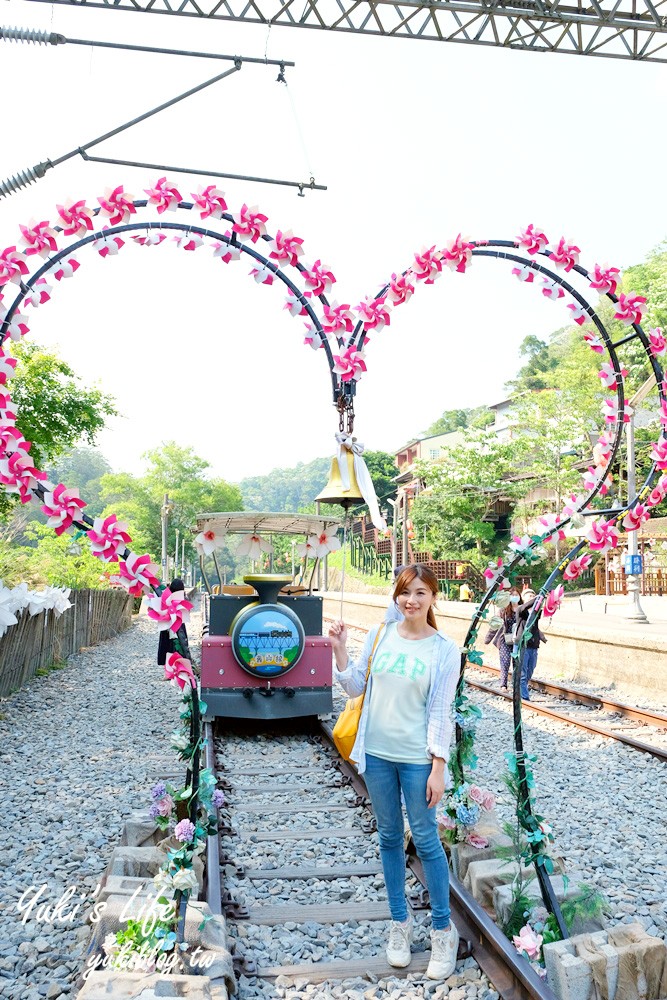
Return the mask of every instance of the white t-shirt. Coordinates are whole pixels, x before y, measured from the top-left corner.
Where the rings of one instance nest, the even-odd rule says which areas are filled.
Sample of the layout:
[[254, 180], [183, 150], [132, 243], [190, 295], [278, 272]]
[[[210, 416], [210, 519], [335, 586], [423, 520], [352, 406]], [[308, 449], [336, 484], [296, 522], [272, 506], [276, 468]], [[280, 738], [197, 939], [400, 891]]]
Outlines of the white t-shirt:
[[432, 662], [437, 634], [418, 640], [403, 639], [398, 633], [396, 622], [386, 625], [386, 635], [379, 650], [373, 658], [371, 670], [372, 681], [365, 741], [365, 751], [380, 758], [407, 763], [431, 763], [427, 752], [427, 727], [426, 708], [432, 673]]

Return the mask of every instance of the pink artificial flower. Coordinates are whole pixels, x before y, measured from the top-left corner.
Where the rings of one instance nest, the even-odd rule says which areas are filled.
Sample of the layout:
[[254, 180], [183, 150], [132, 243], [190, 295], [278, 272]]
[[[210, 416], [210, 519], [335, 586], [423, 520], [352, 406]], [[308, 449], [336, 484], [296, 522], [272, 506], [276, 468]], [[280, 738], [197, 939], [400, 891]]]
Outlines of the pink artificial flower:
[[515, 265], [512, 269], [511, 273], [521, 282], [531, 283], [534, 282], [535, 270], [528, 265]]
[[667, 495], [667, 477], [663, 476], [652, 489], [644, 501], [645, 507], [653, 507], [660, 503]]
[[51, 297], [52, 287], [47, 283], [45, 278], [43, 277], [38, 279], [26, 295], [24, 300], [26, 304], [31, 305], [36, 308], [49, 301]]
[[559, 585], [547, 594], [542, 604], [542, 612], [545, 618], [553, 616], [559, 608], [564, 596], [564, 589], [563, 585]]
[[42, 512], [47, 515], [47, 526], [54, 528], [56, 534], [61, 535], [78, 519], [81, 511], [87, 505], [79, 496], [77, 489], [67, 489], [61, 482], [50, 492], [46, 492], [44, 496], [44, 503], [41, 508]]
[[363, 373], [367, 370], [362, 352], [355, 350], [352, 346], [340, 355], [333, 355], [334, 365], [333, 371], [341, 376], [341, 381], [348, 382], [359, 379]]
[[174, 807], [174, 802], [172, 798], [169, 794], [165, 794], [156, 804], [157, 809], [160, 816], [166, 817], [170, 816]]
[[638, 502], [634, 507], [627, 512], [622, 522], [627, 531], [635, 531], [650, 518], [650, 508]]
[[482, 806], [485, 811], [490, 811], [494, 809], [496, 803], [495, 796], [490, 792], [485, 790], [483, 793]]
[[599, 466], [590, 466], [583, 475], [583, 486], [588, 491], [595, 489], [602, 481], [599, 492], [603, 496], [607, 493], [612, 481], [610, 476], [604, 479], [606, 468]]
[[651, 460], [656, 463], [657, 467], [661, 470], [667, 469], [667, 440], [664, 438], [660, 438], [657, 442], [653, 443], [650, 455]]
[[573, 559], [565, 568], [563, 572], [563, 579], [568, 580], [575, 580], [589, 567], [593, 557], [589, 554], [585, 554], [580, 557]]
[[252, 268], [248, 275], [253, 277], [256, 283], [270, 285], [274, 282], [274, 272], [265, 265], [259, 265]]
[[409, 280], [412, 272], [408, 271], [405, 275], [398, 275], [392, 273], [391, 278], [388, 284], [387, 297], [394, 306], [408, 302], [415, 290], [415, 285]]
[[447, 830], [452, 830], [456, 828], [456, 823], [454, 819], [445, 813], [438, 817], [438, 825]]
[[465, 837], [464, 842], [476, 849], [483, 849], [489, 846], [489, 840], [474, 832], [468, 832]]
[[583, 339], [594, 352], [599, 353], [603, 353], [605, 349], [604, 345], [597, 335], [586, 331], [583, 335]]
[[80, 265], [77, 259], [72, 257], [66, 259], [62, 259], [49, 273], [58, 281], [71, 277], [78, 269]]
[[103, 518], [95, 518], [93, 526], [88, 532], [88, 536], [93, 554], [97, 557], [107, 562], [116, 560], [120, 549], [128, 545], [131, 540], [126, 523], [118, 521], [115, 513]]
[[531, 255], [535, 255], [545, 248], [549, 242], [545, 234], [538, 229], [535, 225], [531, 223], [522, 230], [516, 241], [516, 245], [526, 251]]
[[628, 370], [624, 368], [617, 374], [611, 362], [604, 362], [601, 367], [601, 369], [598, 373], [598, 376], [605, 387], [610, 388], [614, 386], [628, 375]]
[[616, 311], [613, 318], [619, 319], [627, 325], [640, 324], [646, 309], [646, 298], [635, 294], [628, 295], [621, 293], [615, 307]]
[[250, 208], [244, 203], [241, 209], [238, 213], [233, 213], [234, 222], [233, 227], [233, 231], [239, 235], [242, 240], [249, 240], [256, 243], [260, 237], [266, 234], [266, 229], [264, 224], [268, 221], [268, 217], [262, 214], [257, 209], [257, 205]]
[[[615, 425], [619, 418], [618, 402], [615, 397], [614, 399], [605, 399], [601, 407], [601, 410], [605, 418], [605, 422], [611, 425]], [[623, 423], [628, 423], [632, 414], [632, 409], [625, 403], [622, 417]]]
[[585, 498], [576, 496], [575, 494], [571, 494], [563, 508], [560, 517], [563, 521], [579, 511], [583, 506]]
[[[230, 242], [219, 242], [215, 241], [211, 244], [214, 249], [213, 256], [221, 259], [223, 263], [227, 264], [240, 259], [241, 251], [239, 247]], [[231, 232], [227, 231], [224, 234], [231, 242], [232, 236]]]
[[322, 323], [323, 331], [327, 334], [335, 333], [339, 330], [350, 333], [354, 330], [354, 318], [350, 310], [349, 304], [343, 304], [339, 305], [335, 300], [331, 305], [324, 305], [324, 319]]
[[162, 214], [166, 211], [175, 211], [182, 200], [182, 196], [176, 187], [168, 185], [166, 176], [158, 179], [154, 187], [148, 189], [144, 189], [148, 197], [149, 204], [157, 208], [158, 214]]
[[564, 540], [566, 537], [564, 530], [556, 526], [559, 524], [560, 519], [558, 515], [554, 513], [549, 513], [539, 518], [539, 523], [550, 532], [541, 540], [544, 542], [553, 542], [557, 540]]
[[598, 290], [600, 294], [615, 294], [620, 276], [620, 269], [606, 265], [600, 265], [596, 263], [593, 270], [592, 280], [590, 282], [590, 287]]
[[578, 304], [573, 303], [569, 303], [567, 307], [572, 313], [572, 320], [577, 324], [581, 326], [586, 322], [589, 317], [588, 313], [584, 307]]
[[22, 242], [25, 247], [25, 255], [29, 256], [37, 254], [46, 260], [51, 253], [55, 253], [58, 250], [56, 238], [57, 234], [55, 230], [49, 226], [48, 220], [37, 223], [33, 223], [29, 226], [19, 225], [22, 236]]
[[199, 187], [198, 193], [192, 193], [193, 202], [200, 211], [201, 220], [211, 217], [215, 219], [222, 219], [224, 213], [228, 207], [224, 197], [224, 192], [216, 188], [215, 185], [209, 185], [204, 188]]
[[649, 348], [654, 357], [661, 356], [667, 352], [667, 341], [663, 334], [662, 328], [657, 327], [648, 332]]
[[98, 201], [101, 207], [101, 213], [109, 217], [109, 220], [112, 226], [123, 224], [129, 222], [130, 216], [136, 213], [133, 196], [129, 193], [125, 193], [122, 184], [113, 189], [106, 188], [104, 196], [98, 197]]
[[173, 237], [173, 242], [181, 249], [192, 252], [199, 248], [204, 244], [204, 238], [200, 235], [193, 232]]
[[495, 581], [502, 572], [504, 567], [503, 559], [499, 557], [495, 562], [489, 562], [486, 568], [483, 572], [485, 578], [491, 581]]
[[[290, 289], [286, 297], [284, 309], [288, 310], [293, 317], [304, 315], [308, 315], [307, 310], [302, 298]], [[309, 293], [305, 293], [307, 296]]]
[[0, 346], [0, 386], [6, 385], [10, 378], [14, 377], [17, 361], [18, 360], [6, 354]]
[[29, 271], [24, 254], [18, 251], [15, 245], [4, 249], [0, 255], [0, 287], [9, 282], [20, 284], [23, 276], [27, 275]]
[[476, 785], [472, 785], [469, 790], [468, 794], [471, 800], [476, 803], [482, 806], [483, 802], [484, 792], [480, 787]]
[[291, 229], [283, 233], [279, 229], [274, 239], [268, 243], [272, 248], [269, 257], [278, 261], [285, 261], [293, 266], [297, 265], [299, 257], [303, 255], [303, 239], [295, 236]]
[[63, 224], [63, 235], [80, 237], [93, 230], [93, 226], [94, 210], [87, 207], [84, 200], [80, 200], [76, 202], [69, 202], [64, 205], [57, 205], [58, 214]]
[[119, 581], [134, 597], [149, 593], [159, 585], [159, 567], [151, 561], [150, 555], [146, 554], [139, 556], [130, 551], [125, 560], [119, 560]]
[[363, 329], [366, 332], [372, 329], [379, 331], [383, 329], [385, 325], [390, 325], [390, 315], [391, 307], [387, 304], [386, 297], [376, 298], [375, 299], [366, 297], [355, 309], [363, 323]]
[[164, 669], [165, 679], [167, 679], [175, 686], [179, 687], [182, 692], [187, 685], [195, 689], [197, 685], [196, 678], [192, 669], [191, 662], [179, 654], [175, 652], [168, 656]]
[[329, 293], [336, 279], [330, 269], [318, 259], [313, 264], [310, 269], [305, 268], [303, 272], [304, 279], [307, 286], [313, 295], [318, 296]]
[[4, 393], [0, 392], [0, 420], [5, 424], [13, 424], [17, 418], [18, 406], [12, 402], [11, 395], [8, 393]]
[[564, 290], [558, 283], [548, 278], [544, 278], [541, 291], [544, 296], [553, 300], [555, 300], [564, 297]]
[[[29, 327], [25, 321], [25, 317], [18, 311], [16, 311], [9, 322], [6, 332], [11, 340], [18, 341], [29, 332]], [[6, 318], [8, 310], [0, 305], [0, 325], [4, 322]]]
[[440, 275], [442, 270], [442, 253], [433, 246], [427, 250], [424, 246], [419, 254], [415, 253], [414, 258], [414, 262], [411, 268], [411, 272], [418, 281], [423, 281], [427, 284], [433, 284]]
[[137, 244], [141, 246], [154, 246], [159, 245], [164, 242], [167, 238], [166, 234], [154, 229], [149, 229], [145, 235], [139, 234], [131, 236], [131, 239]]
[[573, 244], [568, 243], [565, 237], [562, 237], [552, 252], [548, 255], [550, 260], [554, 261], [557, 268], [564, 268], [567, 273], [578, 263], [579, 259], [580, 248]]
[[160, 631], [168, 629], [176, 634], [184, 623], [189, 621], [189, 613], [192, 608], [193, 604], [177, 593], [173, 593], [167, 586], [160, 594], [153, 597], [149, 602], [147, 616], [157, 623]]
[[449, 268], [463, 274], [471, 261], [474, 244], [466, 241], [459, 232], [456, 238], [445, 245], [441, 252], [442, 257]]
[[586, 536], [589, 541], [591, 549], [603, 553], [618, 546], [619, 536], [619, 531], [612, 521], [603, 521], [593, 521]]
[[98, 252], [100, 256], [104, 258], [117, 255], [119, 251], [125, 244], [124, 240], [119, 236], [111, 236], [107, 234], [94, 240], [92, 245]]
[[543, 939], [542, 935], [536, 934], [534, 930], [528, 924], [521, 928], [519, 935], [514, 935], [512, 940], [514, 945], [518, 952], [523, 952], [529, 959], [533, 960], [539, 957]]

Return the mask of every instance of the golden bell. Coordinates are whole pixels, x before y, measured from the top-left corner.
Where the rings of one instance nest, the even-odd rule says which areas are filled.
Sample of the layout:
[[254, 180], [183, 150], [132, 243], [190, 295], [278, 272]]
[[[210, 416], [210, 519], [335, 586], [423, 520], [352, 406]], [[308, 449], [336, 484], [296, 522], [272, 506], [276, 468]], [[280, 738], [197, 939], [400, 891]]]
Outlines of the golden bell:
[[346, 448], [345, 455], [350, 485], [349, 489], [344, 489], [337, 456], [332, 459], [328, 483], [316, 498], [318, 502], [332, 504], [339, 504], [346, 508], [365, 502], [357, 483], [354, 468], [354, 454]]

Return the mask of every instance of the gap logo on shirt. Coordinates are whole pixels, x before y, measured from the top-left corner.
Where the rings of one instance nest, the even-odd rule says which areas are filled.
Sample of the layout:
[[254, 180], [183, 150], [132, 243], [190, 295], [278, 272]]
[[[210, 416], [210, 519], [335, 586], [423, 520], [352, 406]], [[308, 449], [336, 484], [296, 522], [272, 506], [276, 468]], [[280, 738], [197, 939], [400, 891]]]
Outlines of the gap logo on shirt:
[[424, 661], [412, 655], [388, 651], [377, 655], [372, 666], [372, 674], [391, 674], [405, 677], [414, 681], [421, 677], [427, 672], [428, 666]]

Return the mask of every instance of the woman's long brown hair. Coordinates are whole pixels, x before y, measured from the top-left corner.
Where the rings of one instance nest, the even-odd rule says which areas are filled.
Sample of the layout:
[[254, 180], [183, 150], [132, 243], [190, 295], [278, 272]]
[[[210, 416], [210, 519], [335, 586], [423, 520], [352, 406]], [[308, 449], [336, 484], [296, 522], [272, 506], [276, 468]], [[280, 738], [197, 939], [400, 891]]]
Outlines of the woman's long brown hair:
[[[414, 564], [405, 567], [399, 575], [395, 583], [393, 594], [393, 600], [396, 601], [398, 597], [415, 578], [419, 578], [432, 592], [436, 599], [439, 592], [439, 588], [438, 581], [435, 575], [429, 568], [422, 564]], [[429, 608], [427, 616], [427, 624], [431, 627], [437, 630], [437, 625], [432, 604]]]

